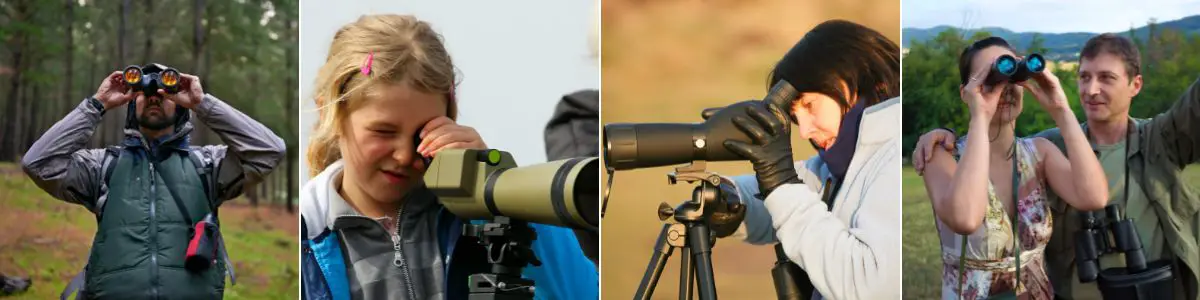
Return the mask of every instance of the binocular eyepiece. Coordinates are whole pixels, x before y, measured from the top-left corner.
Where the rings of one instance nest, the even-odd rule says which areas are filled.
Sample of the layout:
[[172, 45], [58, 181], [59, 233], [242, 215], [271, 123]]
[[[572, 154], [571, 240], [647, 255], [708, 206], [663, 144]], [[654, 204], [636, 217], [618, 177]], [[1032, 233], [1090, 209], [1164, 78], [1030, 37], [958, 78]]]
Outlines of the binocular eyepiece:
[[1122, 219], [1119, 210], [1119, 205], [1115, 204], [1106, 207], [1103, 212], [1099, 211], [1090, 211], [1080, 212], [1083, 228], [1076, 233], [1076, 255], [1078, 259], [1078, 277], [1081, 282], [1094, 282], [1100, 272], [1098, 259], [1101, 255], [1113, 253], [1125, 253], [1126, 265], [1131, 271], [1140, 271], [1146, 268], [1145, 257], [1139, 236], [1134, 228], [1131, 220]]
[[134, 65], [126, 67], [122, 74], [124, 83], [130, 87], [130, 90], [137, 91], [141, 91], [147, 95], [156, 94], [158, 89], [162, 89], [169, 93], [173, 94], [179, 92], [179, 85], [181, 77], [179, 72], [173, 68], [157, 64], [150, 64], [142, 67]]
[[985, 81], [986, 85], [993, 85], [1004, 82], [1015, 83], [1026, 81], [1035, 73], [1041, 72], [1045, 69], [1046, 65], [1044, 58], [1039, 54], [1034, 53], [1028, 56], [1023, 59], [1019, 59], [1011, 55], [1003, 55], [996, 59]]

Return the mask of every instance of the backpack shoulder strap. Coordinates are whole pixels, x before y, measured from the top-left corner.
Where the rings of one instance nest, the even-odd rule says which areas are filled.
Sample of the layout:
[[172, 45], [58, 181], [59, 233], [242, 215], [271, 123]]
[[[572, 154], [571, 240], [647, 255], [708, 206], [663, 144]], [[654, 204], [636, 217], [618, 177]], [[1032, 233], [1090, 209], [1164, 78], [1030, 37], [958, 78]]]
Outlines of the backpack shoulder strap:
[[102, 184], [97, 186], [95, 195], [97, 196], [96, 203], [94, 207], [94, 213], [96, 216], [98, 225], [102, 214], [104, 205], [107, 201], [107, 194], [101, 194], [107, 192], [100, 187], [105, 185], [108, 189], [112, 189], [108, 186], [120, 156], [124, 149], [122, 146], [110, 146], [105, 148], [105, 155], [101, 163], [102, 171]]
[[123, 150], [123, 146], [110, 146], [105, 149], [106, 155], [104, 159], [102, 164], [104, 169], [104, 175], [103, 179], [106, 184], [111, 177], [116, 165], [115, 163], [117, 159], [121, 154]]
[[189, 150], [189, 159], [193, 164], [198, 172], [202, 181], [203, 189], [209, 202], [210, 210], [216, 215], [217, 200], [216, 182], [215, 178], [216, 176], [214, 168], [215, 162], [213, 162], [210, 156], [197, 148], [193, 148]]

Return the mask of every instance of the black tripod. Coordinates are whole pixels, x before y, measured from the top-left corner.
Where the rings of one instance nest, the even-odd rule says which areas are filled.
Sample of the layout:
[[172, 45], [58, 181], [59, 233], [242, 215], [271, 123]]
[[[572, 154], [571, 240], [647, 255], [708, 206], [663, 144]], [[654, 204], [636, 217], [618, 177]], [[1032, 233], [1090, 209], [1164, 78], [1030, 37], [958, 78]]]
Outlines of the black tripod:
[[704, 204], [717, 200], [718, 190], [715, 185], [706, 180], [694, 190], [692, 200], [684, 202], [675, 208], [671, 208], [665, 203], [661, 204], [658, 212], [661, 220], [667, 223], [662, 226], [654, 251], [636, 294], [635, 299], [650, 299], [670, 255], [678, 248], [682, 254], [680, 261], [680, 278], [679, 293], [680, 299], [690, 299], [694, 290], [693, 284], [698, 282], [700, 299], [716, 299], [716, 290], [712, 271], [711, 250], [715, 240], [705, 219]]
[[[725, 194], [720, 188], [721, 178], [716, 174], [704, 171], [705, 165], [703, 161], [696, 161], [690, 165], [676, 169], [674, 173], [668, 174], [669, 183], [674, 184], [681, 180], [691, 183], [699, 181], [700, 185], [694, 188], [691, 199], [680, 204], [674, 208], [665, 203], [660, 204], [658, 211], [659, 218], [665, 223], [661, 229], [651, 258], [635, 295], [635, 299], [650, 299], [668, 259], [677, 247], [682, 254], [680, 260], [679, 299], [692, 299], [698, 286], [700, 299], [717, 299], [711, 256], [712, 248], [717, 238], [708, 225], [717, 218], [714, 213], [721, 210], [726, 203]], [[772, 270], [772, 275], [778, 299], [810, 299], [813, 289], [806, 274], [785, 256], [780, 246], [776, 245], [777, 262]], [[744, 212], [739, 208], [733, 208], [739, 216], [735, 222], [740, 222], [740, 214]], [[718, 224], [726, 221], [716, 220]]]
[[541, 263], [536, 257], [531, 248], [532, 241], [536, 239], [536, 234], [527, 222], [502, 216], [497, 216], [489, 223], [477, 225], [465, 225], [463, 235], [477, 238], [487, 249], [488, 261], [491, 265], [491, 273], [471, 274], [468, 279], [469, 300], [490, 300], [533, 299], [534, 293], [534, 281], [521, 278], [522, 269], [529, 264], [540, 267]]

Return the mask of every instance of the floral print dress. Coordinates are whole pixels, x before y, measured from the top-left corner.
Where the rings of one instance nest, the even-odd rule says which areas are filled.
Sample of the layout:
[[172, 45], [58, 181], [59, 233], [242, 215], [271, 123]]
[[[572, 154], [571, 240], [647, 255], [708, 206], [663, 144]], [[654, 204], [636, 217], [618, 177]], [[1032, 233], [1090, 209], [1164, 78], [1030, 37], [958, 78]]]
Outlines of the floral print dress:
[[[982, 299], [1014, 291], [1016, 271], [1015, 244], [1011, 219], [1006, 212], [1004, 203], [1012, 199], [998, 199], [993, 185], [989, 182], [988, 188], [989, 202], [983, 225], [972, 234], [965, 236], [956, 233], [935, 217], [940, 237], [943, 261], [942, 288], [942, 299]], [[1024, 299], [1053, 299], [1053, 291], [1044, 268], [1044, 250], [1050, 238], [1053, 224], [1046, 198], [1045, 181], [1032, 138], [1019, 138], [1016, 143], [1017, 174], [1019, 183], [1017, 212], [1021, 248], [1020, 257], [1022, 283], [1017, 292], [1018, 297]], [[960, 274], [960, 264], [966, 270]], [[968, 239], [964, 250], [963, 238]], [[957, 149], [965, 149], [962, 144]]]

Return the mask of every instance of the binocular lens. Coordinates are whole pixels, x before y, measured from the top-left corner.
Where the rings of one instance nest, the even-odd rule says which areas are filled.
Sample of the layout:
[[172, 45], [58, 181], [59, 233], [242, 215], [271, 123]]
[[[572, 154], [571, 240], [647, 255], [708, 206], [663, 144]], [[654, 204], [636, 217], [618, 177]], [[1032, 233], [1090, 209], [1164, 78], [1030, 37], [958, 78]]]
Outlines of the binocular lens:
[[1002, 82], [1017, 83], [1025, 81], [1031, 78], [1034, 74], [1042, 72], [1045, 68], [1046, 64], [1044, 58], [1038, 54], [1031, 54], [1023, 59], [1019, 59], [1011, 55], [1006, 54], [997, 58], [993, 64], [992, 68], [987, 77], [985, 83], [989, 85], [994, 85]]
[[1045, 63], [1041, 55], [1033, 54], [1025, 59], [1026, 68], [1032, 72], [1036, 73], [1042, 71], [1045, 67]]
[[166, 87], [173, 87], [177, 85], [179, 80], [179, 76], [178, 72], [172, 69], [173, 70], [167, 70], [162, 72], [161, 77], [161, 83]]
[[136, 84], [140, 82], [142, 78], [141, 70], [136, 67], [128, 67], [123, 73], [124, 80], [128, 84]]
[[1004, 55], [996, 60], [996, 70], [1005, 75], [1009, 75], [1010, 76], [1017, 72], [1017, 64], [1015, 58], [1008, 55]]

